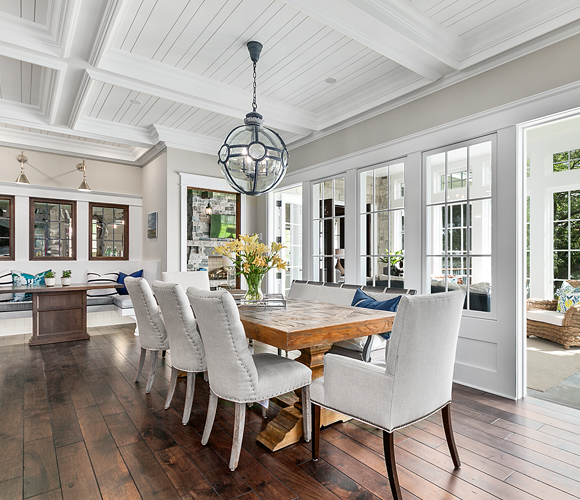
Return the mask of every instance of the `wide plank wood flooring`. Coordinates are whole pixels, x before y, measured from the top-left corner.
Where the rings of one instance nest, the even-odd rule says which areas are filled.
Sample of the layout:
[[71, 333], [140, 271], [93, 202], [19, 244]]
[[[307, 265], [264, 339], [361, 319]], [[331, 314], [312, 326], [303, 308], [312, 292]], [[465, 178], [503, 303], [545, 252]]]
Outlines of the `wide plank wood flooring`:
[[[392, 499], [386, 475], [380, 431], [355, 421], [333, 425], [321, 432], [321, 460], [312, 463], [309, 444], [300, 443], [273, 454], [255, 443], [256, 435], [267, 425], [258, 408], [249, 410], [239, 468], [233, 474], [228, 468], [233, 422], [233, 405], [221, 401], [208, 447], [200, 444], [208, 396], [208, 385], [198, 375], [191, 421], [186, 427], [181, 424], [184, 396], [184, 378], [179, 381], [171, 408], [164, 411], [164, 400], [169, 382], [169, 358], [160, 360], [151, 394], [145, 394], [145, 377], [138, 384], [133, 383], [140, 347], [129, 326], [91, 328], [92, 341], [80, 341], [30, 348], [21, 337], [0, 337], [0, 500], [33, 499], [37, 500], [144, 499], [259, 499], [276, 500], [309, 499]], [[454, 387], [452, 414], [456, 439], [463, 467], [455, 471], [447, 449], [440, 414], [396, 433], [396, 457], [404, 499], [529, 499], [568, 500], [580, 497], [580, 411], [531, 398], [516, 402], [461, 386]], [[268, 419], [273, 418], [279, 408], [271, 406]]]

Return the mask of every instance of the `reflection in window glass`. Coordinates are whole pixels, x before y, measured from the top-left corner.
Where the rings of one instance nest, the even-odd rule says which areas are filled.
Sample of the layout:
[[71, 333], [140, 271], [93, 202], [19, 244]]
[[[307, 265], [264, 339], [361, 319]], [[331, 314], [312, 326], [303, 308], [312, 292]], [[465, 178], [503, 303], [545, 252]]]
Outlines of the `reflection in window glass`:
[[128, 218], [128, 207], [124, 206], [119, 206], [99, 205], [91, 204], [91, 258], [110, 258], [127, 259], [128, 255], [126, 238]]
[[13, 216], [14, 198], [10, 196], [0, 196], [0, 259], [14, 259], [13, 251], [14, 245], [14, 225]]
[[429, 188], [426, 193], [427, 242], [426, 246], [427, 262], [427, 272], [430, 280], [431, 294], [460, 288], [467, 292], [465, 307], [470, 310], [490, 312], [491, 296], [492, 201], [491, 194], [492, 172], [492, 140], [487, 140], [455, 147], [425, 156], [426, 177]]
[[314, 218], [312, 226], [313, 230], [313, 269], [312, 276], [314, 280], [328, 282], [343, 282], [345, 274], [345, 250], [345, 177], [340, 177], [333, 179], [313, 184], [313, 210]]
[[360, 219], [360, 236], [362, 257], [361, 262], [361, 281], [367, 285], [397, 288], [404, 288], [404, 163], [396, 163], [388, 165], [383, 165], [374, 169], [362, 172], [359, 177], [360, 195], [359, 215]]
[[68, 259], [75, 258], [74, 249], [74, 214], [75, 206], [74, 202], [61, 202], [50, 200], [31, 199], [31, 207], [33, 218], [31, 259]]

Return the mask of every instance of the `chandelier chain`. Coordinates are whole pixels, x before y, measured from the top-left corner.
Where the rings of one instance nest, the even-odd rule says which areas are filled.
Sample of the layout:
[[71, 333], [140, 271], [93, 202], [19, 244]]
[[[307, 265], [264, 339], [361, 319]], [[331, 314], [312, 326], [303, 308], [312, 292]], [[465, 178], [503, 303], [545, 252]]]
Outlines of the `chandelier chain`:
[[257, 78], [256, 69], [256, 62], [253, 62], [253, 99], [252, 106], [253, 112], [256, 112], [257, 108], [256, 95], [256, 76]]

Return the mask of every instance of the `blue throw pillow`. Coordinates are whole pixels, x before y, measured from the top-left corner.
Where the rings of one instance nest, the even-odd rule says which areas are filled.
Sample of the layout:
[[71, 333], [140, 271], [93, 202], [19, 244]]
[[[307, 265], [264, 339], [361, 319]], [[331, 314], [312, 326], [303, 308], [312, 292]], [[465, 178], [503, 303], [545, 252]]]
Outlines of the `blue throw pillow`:
[[[393, 298], [382, 301], [378, 301], [364, 293], [360, 288], [356, 290], [351, 306], [358, 307], [395, 312], [397, 311], [401, 296], [397, 296]], [[379, 334], [379, 335], [387, 340], [390, 338], [391, 333], [390, 331]]]
[[[45, 274], [51, 270], [48, 270], [43, 272], [33, 275], [16, 271], [12, 271], [12, 278], [14, 286], [38, 285], [45, 285]], [[32, 293], [15, 293], [13, 301], [28, 301], [32, 300]]]
[[119, 272], [119, 276], [117, 281], [118, 283], [123, 285], [123, 287], [118, 289], [117, 292], [120, 295], [128, 295], [128, 291], [124, 285], [125, 278], [129, 276], [130, 277], [138, 278], [142, 277], [143, 273], [143, 269], [142, 269], [128, 275], [122, 272]]

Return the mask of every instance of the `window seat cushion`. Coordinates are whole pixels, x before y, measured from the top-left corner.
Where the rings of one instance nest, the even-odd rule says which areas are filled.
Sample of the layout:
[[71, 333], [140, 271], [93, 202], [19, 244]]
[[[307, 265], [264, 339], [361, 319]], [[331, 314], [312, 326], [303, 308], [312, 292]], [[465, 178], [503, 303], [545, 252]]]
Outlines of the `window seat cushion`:
[[118, 307], [122, 309], [129, 309], [133, 308], [132, 302], [130, 296], [128, 295], [117, 295], [113, 297], [113, 303]]

